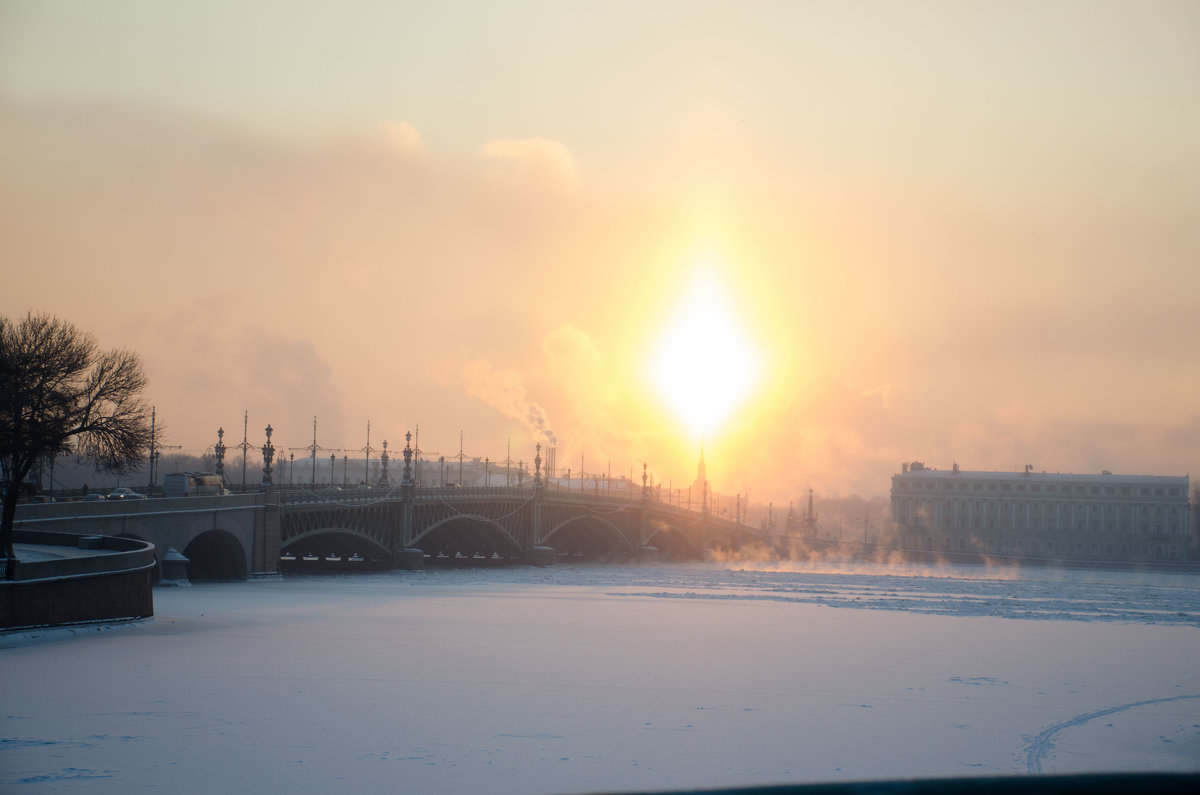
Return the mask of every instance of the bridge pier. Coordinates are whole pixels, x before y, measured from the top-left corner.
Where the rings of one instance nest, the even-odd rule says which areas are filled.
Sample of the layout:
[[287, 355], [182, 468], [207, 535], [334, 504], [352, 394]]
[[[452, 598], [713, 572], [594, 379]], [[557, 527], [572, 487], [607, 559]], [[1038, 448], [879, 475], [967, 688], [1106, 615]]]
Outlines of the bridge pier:
[[526, 560], [529, 565], [543, 567], [556, 565], [558, 560], [558, 555], [556, 550], [552, 547], [544, 545], [535, 545], [528, 551]]
[[401, 484], [402, 507], [401, 512], [401, 526], [397, 546], [393, 551], [392, 568], [407, 571], [421, 571], [424, 566], [424, 550], [408, 546], [414, 538], [414, 511], [415, 491], [411, 466], [413, 454], [411, 443], [412, 433], [406, 433], [406, 446], [403, 452], [405, 462]]
[[420, 549], [407, 547], [397, 550], [393, 553], [392, 568], [407, 571], [419, 571], [423, 569], [424, 565], [424, 552]]

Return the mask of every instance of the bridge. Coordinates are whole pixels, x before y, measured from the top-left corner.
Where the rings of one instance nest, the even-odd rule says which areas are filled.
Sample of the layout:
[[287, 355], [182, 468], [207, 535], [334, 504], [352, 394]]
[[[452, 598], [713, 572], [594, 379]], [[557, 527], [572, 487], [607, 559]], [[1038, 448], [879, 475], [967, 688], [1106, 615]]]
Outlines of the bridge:
[[601, 561], [641, 559], [699, 560], [709, 549], [738, 549], [766, 539], [744, 524], [659, 502], [652, 487], [618, 497], [562, 489], [538, 479], [530, 487], [422, 488], [411, 483], [338, 492], [272, 488], [257, 493], [108, 502], [71, 502], [19, 506], [15, 527], [21, 529], [130, 538], [153, 542], [158, 563], [172, 547], [188, 558], [191, 579], [236, 579], [277, 575], [283, 566], [397, 567], [416, 568], [426, 563], [521, 562], [544, 565], [564, 557]]
[[538, 563], [548, 562], [550, 555], [602, 560], [660, 557], [667, 559], [699, 559], [708, 548], [737, 547], [759, 539], [746, 525], [661, 503], [651, 497], [652, 490], [643, 489], [642, 495], [616, 497], [544, 487], [422, 488], [401, 485], [385, 493], [279, 491], [281, 553], [285, 561], [336, 561], [354, 558], [403, 565], [415, 559], [417, 549], [431, 562], [450, 560], [521, 560]]
[[156, 569], [160, 568], [163, 557], [172, 547], [190, 558], [189, 574], [195, 579], [243, 579], [258, 575], [277, 575], [279, 571], [279, 507], [269, 492], [204, 497], [160, 498], [122, 501], [66, 502], [19, 505], [13, 529], [85, 535], [98, 535], [147, 541], [154, 545]]

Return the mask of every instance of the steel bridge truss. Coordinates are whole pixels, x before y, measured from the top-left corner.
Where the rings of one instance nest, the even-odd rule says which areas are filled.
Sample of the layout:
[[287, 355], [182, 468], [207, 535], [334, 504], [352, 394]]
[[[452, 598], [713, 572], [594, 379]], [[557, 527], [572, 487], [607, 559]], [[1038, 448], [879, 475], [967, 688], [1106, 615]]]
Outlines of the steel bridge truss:
[[279, 492], [281, 547], [285, 553], [355, 553], [381, 558], [406, 548], [420, 548], [430, 555], [500, 558], [521, 557], [537, 546], [552, 546], [559, 554], [617, 559], [638, 554], [645, 546], [659, 546], [670, 558], [698, 557], [709, 544], [732, 545], [748, 534], [747, 527], [653, 501], [522, 488], [433, 488], [404, 490], [398, 487], [388, 491], [338, 492], [283, 491]]

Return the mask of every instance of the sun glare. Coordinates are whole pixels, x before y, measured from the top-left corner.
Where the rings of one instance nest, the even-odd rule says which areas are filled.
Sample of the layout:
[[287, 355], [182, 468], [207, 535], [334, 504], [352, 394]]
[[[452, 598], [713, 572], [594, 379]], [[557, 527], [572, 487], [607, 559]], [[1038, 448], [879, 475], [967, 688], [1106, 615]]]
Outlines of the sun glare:
[[747, 398], [757, 382], [760, 369], [760, 357], [755, 347], [743, 331], [713, 274], [706, 273], [697, 278], [665, 325], [650, 361], [650, 376], [661, 397], [690, 432], [697, 435], [713, 433], [728, 416]]

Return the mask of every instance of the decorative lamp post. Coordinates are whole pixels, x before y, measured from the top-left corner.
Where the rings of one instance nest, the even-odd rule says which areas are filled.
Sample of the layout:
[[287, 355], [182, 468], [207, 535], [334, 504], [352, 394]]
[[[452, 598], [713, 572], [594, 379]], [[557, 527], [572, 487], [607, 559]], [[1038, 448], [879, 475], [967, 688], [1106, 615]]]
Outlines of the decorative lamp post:
[[289, 453], [289, 485], [293, 485], [294, 481], [294, 452]]
[[440, 487], [444, 488], [445, 484], [445, 460], [444, 456], [439, 456], [440, 474]]
[[330, 458], [331, 462], [330, 479], [330, 484], [331, 488], [335, 485], [335, 476], [336, 454], [332, 452]]
[[226, 451], [226, 447], [223, 443], [223, 428], [219, 427], [218, 432], [218, 441], [214, 448], [216, 474], [220, 475], [223, 481], [224, 475], [224, 456]]
[[413, 486], [412, 471], [412, 461], [414, 452], [411, 443], [412, 435], [410, 431], [405, 433], [406, 444], [403, 453], [405, 463], [403, 472], [402, 485], [409, 487]]
[[541, 445], [539, 442], [536, 446], [535, 467], [535, 472], [534, 487], [535, 491], [540, 489], [542, 485], [541, 463], [542, 461], [540, 454]]
[[485, 457], [485, 488], [490, 486], [490, 459], [487, 457]]
[[271, 474], [272, 470], [272, 465], [275, 449], [271, 442], [271, 438], [273, 430], [269, 423], [265, 430], [266, 438], [266, 443], [262, 446], [263, 466], [262, 485], [269, 488], [272, 484]]

